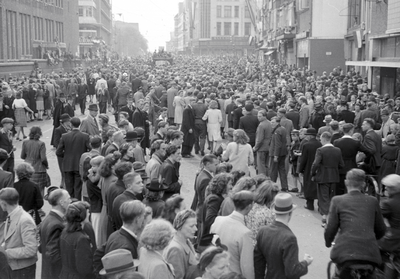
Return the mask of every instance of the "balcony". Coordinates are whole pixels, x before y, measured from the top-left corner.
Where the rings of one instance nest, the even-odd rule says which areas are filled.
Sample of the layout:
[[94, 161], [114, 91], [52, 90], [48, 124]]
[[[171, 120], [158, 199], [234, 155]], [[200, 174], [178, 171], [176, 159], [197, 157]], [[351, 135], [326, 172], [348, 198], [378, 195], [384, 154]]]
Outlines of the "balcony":
[[83, 24], [88, 25], [98, 26], [101, 25], [97, 22], [96, 18], [92, 17], [81, 17], [80, 15], [79, 20], [79, 24]]

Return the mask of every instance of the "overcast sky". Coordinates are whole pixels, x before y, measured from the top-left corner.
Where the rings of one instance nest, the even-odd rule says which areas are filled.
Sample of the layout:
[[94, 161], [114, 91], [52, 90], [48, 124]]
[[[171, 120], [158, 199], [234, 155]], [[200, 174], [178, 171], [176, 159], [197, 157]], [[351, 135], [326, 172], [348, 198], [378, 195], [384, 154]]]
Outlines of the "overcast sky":
[[139, 23], [139, 29], [142, 34], [148, 41], [148, 50], [152, 52], [160, 46], [165, 46], [165, 42], [169, 40], [170, 36], [170, 32], [174, 30], [174, 17], [177, 13], [179, 0], [112, 0], [112, 8], [115, 20], [121, 20], [128, 22]]

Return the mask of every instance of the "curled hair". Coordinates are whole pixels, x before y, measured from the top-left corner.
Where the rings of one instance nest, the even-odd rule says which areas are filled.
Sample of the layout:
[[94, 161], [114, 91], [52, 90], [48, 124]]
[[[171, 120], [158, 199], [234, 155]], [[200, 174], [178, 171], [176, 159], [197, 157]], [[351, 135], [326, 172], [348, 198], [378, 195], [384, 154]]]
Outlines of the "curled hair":
[[225, 162], [223, 163], [221, 163], [217, 165], [216, 169], [215, 174], [226, 173], [230, 173], [230, 171], [231, 171], [233, 167], [232, 164]]
[[16, 167], [15, 171], [19, 180], [26, 178], [26, 179], [30, 179], [33, 174], [35, 171], [31, 164], [23, 162]]
[[132, 171], [133, 168], [131, 163], [129, 162], [121, 162], [117, 164], [114, 169], [116, 175], [119, 180], [122, 180], [125, 174], [126, 174]]
[[234, 186], [232, 190], [232, 192], [233, 194], [239, 192], [239, 191], [248, 190], [248, 191], [254, 186], [256, 186], [256, 182], [253, 178], [246, 176], [241, 178], [240, 178]]
[[129, 149], [132, 145], [128, 143], [126, 143], [122, 144], [119, 148], [119, 151], [121, 155], [121, 158], [123, 158], [127, 153]]
[[232, 184], [235, 185], [239, 179], [246, 175], [246, 173], [242, 171], [238, 170], [234, 170], [236, 171], [233, 171], [229, 174], [231, 174], [233, 179]]
[[105, 178], [110, 177], [112, 174], [112, 167], [117, 163], [119, 158], [115, 156], [113, 155], [115, 154], [108, 154], [104, 159], [101, 164], [98, 171], [100, 176], [104, 177]]
[[87, 211], [87, 205], [84, 204], [87, 202], [80, 201], [76, 201], [78, 202], [71, 203], [68, 207], [67, 211], [65, 215], [67, 222], [65, 229], [68, 232], [73, 232], [77, 231], [82, 230], [81, 222], [85, 220], [86, 219]]
[[176, 153], [180, 148], [180, 146], [171, 145], [166, 149], [166, 153], [167, 157], [168, 157]]
[[258, 204], [262, 205], [266, 205], [269, 208], [278, 192], [279, 192], [279, 187], [271, 181], [265, 181], [259, 186], [255, 192], [255, 197], [254, 201]]
[[179, 195], [177, 194], [172, 196], [166, 200], [164, 209], [162, 213], [162, 218], [163, 218], [168, 221], [172, 224], [176, 216], [175, 209], [179, 209], [181, 207], [181, 203], [185, 200]]
[[171, 223], [165, 220], [161, 219], [155, 219], [148, 224], [144, 229], [141, 235], [140, 242], [142, 243], [143, 247], [149, 250], [156, 251], [160, 251], [167, 247], [171, 240], [174, 234], [174, 230]]
[[227, 194], [228, 191], [227, 186], [229, 183], [229, 182], [233, 180], [231, 175], [226, 173], [220, 173], [222, 174], [218, 174], [213, 177], [209, 184], [209, 189], [212, 194], [219, 195]]
[[30, 131], [29, 135], [29, 139], [34, 140], [39, 140], [39, 139], [42, 135], [42, 133], [41, 128], [37, 126], [33, 126]]

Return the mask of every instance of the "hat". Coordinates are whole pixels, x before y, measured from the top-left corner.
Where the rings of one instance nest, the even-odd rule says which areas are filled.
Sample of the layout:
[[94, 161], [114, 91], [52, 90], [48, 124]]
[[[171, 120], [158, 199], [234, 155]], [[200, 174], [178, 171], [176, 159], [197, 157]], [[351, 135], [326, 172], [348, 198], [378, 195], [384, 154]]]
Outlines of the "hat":
[[97, 116], [99, 117], [98, 118], [102, 119], [104, 122], [108, 123], [109, 121], [109, 116], [105, 114], [101, 114]]
[[395, 188], [398, 192], [400, 189], [400, 175], [394, 174], [390, 174], [386, 176], [380, 182], [388, 188]]
[[156, 192], [164, 191], [165, 190], [169, 188], [164, 185], [164, 184], [159, 182], [158, 179], [152, 179], [150, 183], [146, 188], [151, 191]]
[[298, 134], [301, 132], [299, 130], [295, 129], [294, 128], [291, 132], [291, 134]]
[[326, 115], [323, 121], [325, 123], [330, 123], [333, 119], [331, 115]]
[[131, 252], [125, 249], [117, 249], [108, 253], [104, 256], [101, 258], [104, 268], [98, 273], [103, 276], [117, 273], [128, 270], [133, 269], [138, 266], [139, 266], [139, 261], [132, 258], [132, 256]]
[[88, 108], [89, 111], [98, 111], [98, 106], [95, 104], [90, 104]]
[[14, 124], [14, 120], [11, 118], [5, 117], [7, 118], [3, 118], [1, 121], [2, 126], [3, 125], [9, 123]]
[[314, 128], [308, 128], [306, 131], [305, 135], [312, 135], [316, 136], [317, 134], [316, 129]]
[[396, 140], [394, 135], [392, 134], [388, 135], [386, 138], [386, 142], [389, 143], [394, 143]]
[[60, 120], [63, 124], [64, 123], [71, 120], [71, 118], [69, 114], [65, 113], [60, 116]]
[[314, 107], [316, 108], [314, 109], [318, 109], [322, 108], [322, 104], [318, 102], [319, 103], [315, 103]]
[[287, 193], [280, 193], [276, 195], [274, 204], [271, 206], [272, 210], [275, 214], [286, 214], [291, 212], [298, 206], [294, 204], [293, 203], [293, 199], [291, 194]]
[[338, 129], [339, 127], [339, 122], [334, 120], [330, 122], [329, 125], [334, 129]]
[[137, 162], [132, 163], [132, 166], [134, 171], [139, 173], [140, 172], [145, 172], [145, 164], [139, 161], [135, 161]]
[[129, 131], [126, 133], [125, 140], [128, 142], [133, 141], [138, 139], [138, 136], [136, 132], [134, 131]]
[[50, 185], [47, 189], [47, 193], [44, 197], [44, 200], [48, 200], [49, 195], [54, 191], [58, 189], [60, 189], [60, 187], [53, 185], [51, 187]]
[[90, 142], [91, 146], [96, 145], [94, 146], [99, 145], [100, 145], [102, 141], [102, 140], [99, 136], [95, 136], [90, 138]]
[[245, 109], [247, 112], [251, 112], [254, 108], [255, 107], [251, 104], [247, 104], [246, 106], [245, 104]]

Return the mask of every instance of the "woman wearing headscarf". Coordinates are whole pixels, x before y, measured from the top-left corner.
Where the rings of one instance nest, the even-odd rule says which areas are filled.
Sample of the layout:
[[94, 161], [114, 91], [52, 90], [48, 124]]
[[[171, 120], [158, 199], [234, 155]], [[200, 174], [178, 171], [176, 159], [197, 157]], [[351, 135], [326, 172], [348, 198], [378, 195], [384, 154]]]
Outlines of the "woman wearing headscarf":
[[183, 279], [189, 267], [197, 264], [198, 262], [195, 250], [191, 242], [197, 230], [197, 225], [196, 214], [193, 210], [189, 209], [185, 209], [177, 214], [174, 221], [173, 226], [176, 232], [171, 242], [165, 249], [163, 255], [168, 263], [169, 263], [174, 267], [175, 277], [177, 279]]
[[147, 279], [175, 279], [173, 268], [166, 260], [163, 256], [163, 251], [171, 241], [174, 233], [174, 230], [170, 222], [162, 219], [156, 219], [149, 223], [142, 232], [140, 241], [142, 245], [140, 252], [140, 259], [139, 272]]
[[47, 169], [49, 168], [46, 154], [46, 150], [45, 143], [39, 140], [42, 135], [41, 127], [35, 126], [31, 128], [29, 136], [29, 140], [24, 141], [22, 145], [21, 155], [21, 159], [28, 163], [32, 165], [35, 171], [30, 180], [35, 183], [39, 186], [42, 196], [44, 196], [44, 188], [50, 186], [51, 183], [49, 175], [47, 173]]

